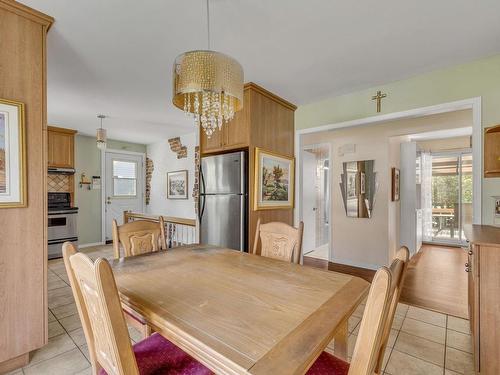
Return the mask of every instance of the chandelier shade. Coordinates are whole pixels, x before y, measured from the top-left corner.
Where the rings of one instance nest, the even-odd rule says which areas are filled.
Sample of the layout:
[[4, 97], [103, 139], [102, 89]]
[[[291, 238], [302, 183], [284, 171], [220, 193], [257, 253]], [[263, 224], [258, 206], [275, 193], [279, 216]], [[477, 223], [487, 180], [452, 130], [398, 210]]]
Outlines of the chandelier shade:
[[202, 127], [209, 138], [216, 129], [221, 129], [223, 123], [232, 120], [236, 111], [243, 109], [243, 70], [240, 64], [230, 56], [210, 50], [196, 50], [183, 53], [175, 59], [173, 70], [173, 104], [187, 114], [193, 114], [196, 123]]

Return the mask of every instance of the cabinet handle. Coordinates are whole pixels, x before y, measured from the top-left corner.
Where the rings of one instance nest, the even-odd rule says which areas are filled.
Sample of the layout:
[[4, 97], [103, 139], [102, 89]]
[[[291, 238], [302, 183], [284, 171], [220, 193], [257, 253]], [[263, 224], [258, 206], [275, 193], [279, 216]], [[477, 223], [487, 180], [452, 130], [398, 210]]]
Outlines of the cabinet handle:
[[469, 250], [468, 253], [468, 255], [472, 256], [473, 255], [473, 251], [471, 250]]
[[465, 272], [470, 272], [470, 268], [468, 267], [466, 267], [465, 270]]
[[465, 263], [465, 267], [468, 268], [469, 267], [469, 263], [467, 263], [469, 262]]

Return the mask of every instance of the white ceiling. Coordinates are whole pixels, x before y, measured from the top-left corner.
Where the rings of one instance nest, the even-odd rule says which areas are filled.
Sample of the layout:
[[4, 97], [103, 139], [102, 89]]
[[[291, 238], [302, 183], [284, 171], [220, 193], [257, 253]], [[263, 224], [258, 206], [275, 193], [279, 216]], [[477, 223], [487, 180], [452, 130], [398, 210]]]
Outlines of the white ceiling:
[[[212, 48], [233, 56], [243, 65], [246, 81], [253, 81], [298, 105], [404, 78], [434, 69], [500, 53], [500, 0], [423, 0], [417, 1], [377, 0], [211, 0]], [[77, 129], [82, 133], [93, 135], [98, 124], [96, 114], [103, 113], [111, 117], [103, 122], [111, 138], [143, 143], [151, 143], [167, 137], [193, 131], [193, 123], [171, 104], [171, 66], [177, 55], [188, 50], [206, 48], [205, 0], [20, 0], [26, 4], [53, 16], [57, 20], [48, 36], [48, 123]]]

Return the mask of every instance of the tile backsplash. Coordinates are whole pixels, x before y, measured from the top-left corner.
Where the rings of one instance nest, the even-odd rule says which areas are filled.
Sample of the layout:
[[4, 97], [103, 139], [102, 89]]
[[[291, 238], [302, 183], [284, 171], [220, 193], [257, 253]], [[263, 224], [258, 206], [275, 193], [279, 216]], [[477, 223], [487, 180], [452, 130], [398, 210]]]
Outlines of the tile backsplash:
[[48, 192], [70, 192], [70, 177], [69, 175], [59, 174], [48, 174]]

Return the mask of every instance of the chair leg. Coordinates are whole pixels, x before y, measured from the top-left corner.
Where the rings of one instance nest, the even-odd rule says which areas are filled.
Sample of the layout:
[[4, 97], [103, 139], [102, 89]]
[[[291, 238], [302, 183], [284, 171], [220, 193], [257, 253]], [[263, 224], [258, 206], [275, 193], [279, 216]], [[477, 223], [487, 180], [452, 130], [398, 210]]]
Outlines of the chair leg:
[[334, 337], [334, 347], [335, 355], [339, 358], [347, 361], [347, 357], [348, 335], [348, 320], [345, 320], [339, 327]]

